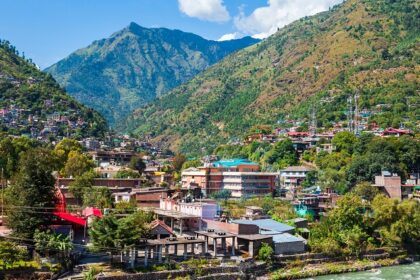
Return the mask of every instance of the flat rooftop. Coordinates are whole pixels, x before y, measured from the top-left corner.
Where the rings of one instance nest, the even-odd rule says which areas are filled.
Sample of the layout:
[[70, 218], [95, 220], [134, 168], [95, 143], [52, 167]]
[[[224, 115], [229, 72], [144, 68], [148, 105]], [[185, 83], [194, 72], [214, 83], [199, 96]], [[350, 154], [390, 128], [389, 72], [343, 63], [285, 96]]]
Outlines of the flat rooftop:
[[171, 241], [170, 240], [165, 238], [166, 239], [159, 239], [147, 240], [147, 245], [151, 246], [162, 245], [169, 245], [188, 244], [196, 244], [205, 243], [205, 240], [201, 239], [193, 239], [179, 238], [175, 239], [177, 240]]
[[201, 235], [212, 238], [229, 238], [238, 236], [236, 234], [232, 234], [227, 232], [222, 232], [223, 234], [221, 235], [217, 234], [221, 232], [222, 231], [207, 232], [209, 231], [197, 231], [194, 233]]
[[238, 238], [251, 241], [262, 240], [271, 239], [274, 237], [270, 235], [256, 234], [239, 234], [241, 235], [237, 235], [237, 239]]
[[182, 213], [182, 212], [166, 210], [158, 208], [152, 207], [142, 207], [141, 210], [152, 212], [162, 216], [169, 217], [177, 219], [193, 219], [200, 218], [200, 216]]

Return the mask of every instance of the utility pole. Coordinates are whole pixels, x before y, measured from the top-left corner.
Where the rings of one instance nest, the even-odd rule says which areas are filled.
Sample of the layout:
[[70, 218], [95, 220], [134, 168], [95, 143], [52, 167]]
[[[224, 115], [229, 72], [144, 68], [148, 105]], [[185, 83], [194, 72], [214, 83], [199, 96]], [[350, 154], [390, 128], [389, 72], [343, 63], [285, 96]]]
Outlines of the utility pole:
[[356, 95], [354, 97], [355, 108], [354, 117], [354, 132], [357, 136], [359, 133], [359, 109], [358, 105], [359, 95], [357, 92]]
[[312, 106], [311, 119], [311, 134], [314, 135], [316, 134], [317, 123], [316, 116], [316, 109], [315, 105]]
[[347, 100], [348, 107], [347, 114], [348, 122], [348, 126], [349, 132], [353, 132], [353, 107], [352, 103], [353, 99], [354, 98], [350, 97]]

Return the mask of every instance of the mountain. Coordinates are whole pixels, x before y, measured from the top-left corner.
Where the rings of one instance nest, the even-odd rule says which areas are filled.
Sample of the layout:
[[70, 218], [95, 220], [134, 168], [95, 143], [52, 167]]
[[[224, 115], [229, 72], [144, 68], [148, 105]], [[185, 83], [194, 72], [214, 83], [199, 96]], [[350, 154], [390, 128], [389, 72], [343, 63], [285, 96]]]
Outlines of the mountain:
[[134, 109], [164, 94], [171, 89], [192, 78], [198, 73], [234, 51], [253, 44], [260, 41], [249, 37], [237, 40], [219, 42], [206, 40], [194, 34], [163, 28], [144, 28], [132, 22], [128, 27], [114, 34], [109, 38], [96, 41], [86, 48], [78, 50], [66, 58], [44, 70], [52, 74], [61, 85], [66, 88], [69, 93], [84, 104], [97, 110], [105, 116], [111, 125], [119, 126]]
[[420, 13], [418, 0], [349, 0], [313, 17], [306, 17], [290, 24], [263, 41], [231, 55], [163, 97], [136, 111], [130, 118], [127, 130], [145, 136], [156, 142], [185, 153], [200, 152], [204, 147], [209, 153], [219, 144], [242, 137], [253, 125], [269, 125], [273, 128], [289, 119], [309, 120], [312, 111], [316, 112], [317, 125], [328, 128], [346, 119], [347, 99], [357, 93], [359, 109], [369, 115], [369, 122], [376, 122], [380, 127], [399, 126], [401, 122], [411, 129], [419, 128], [420, 104], [419, 94], [420, 56], [419, 50], [420, 44]]
[[0, 40], [0, 130], [11, 135], [26, 135], [45, 140], [52, 140], [58, 137], [69, 136], [77, 138], [95, 136], [102, 136], [107, 129], [106, 121], [95, 111], [82, 105], [67, 94], [56, 82], [50, 75], [42, 72], [30, 61], [20, 56], [16, 48], [7, 41]]

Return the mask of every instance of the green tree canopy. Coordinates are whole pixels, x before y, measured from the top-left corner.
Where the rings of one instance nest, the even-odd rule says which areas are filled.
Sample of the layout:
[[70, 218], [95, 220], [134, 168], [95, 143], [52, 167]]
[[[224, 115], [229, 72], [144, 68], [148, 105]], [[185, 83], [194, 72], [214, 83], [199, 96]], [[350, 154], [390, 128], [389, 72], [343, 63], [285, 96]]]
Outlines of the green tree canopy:
[[140, 173], [137, 171], [136, 171], [129, 169], [123, 169], [125, 170], [121, 170], [116, 173], [115, 178], [140, 178]]
[[27, 238], [31, 238], [36, 229], [42, 228], [47, 226], [51, 223], [52, 215], [52, 210], [55, 205], [54, 201], [55, 193], [55, 180], [52, 174], [54, 167], [54, 158], [49, 150], [38, 148], [27, 150], [20, 160], [20, 168], [10, 188], [7, 189], [6, 199], [6, 203], [8, 218], [8, 226], [12, 229], [14, 234]]
[[69, 155], [70, 152], [75, 151], [81, 153], [83, 148], [81, 144], [77, 141], [74, 139], [69, 138], [65, 138], [59, 142], [54, 148], [54, 154], [57, 156], [59, 164], [60, 164], [60, 168], [64, 167], [64, 166], [68, 159]]
[[130, 169], [138, 171], [141, 175], [142, 174], [146, 167], [146, 165], [142, 159], [142, 158], [138, 156], [133, 156], [129, 164], [129, 167]]
[[72, 176], [73, 177], [81, 176], [82, 174], [92, 170], [95, 166], [95, 164], [89, 157], [89, 156], [78, 151], [72, 150], [74, 151], [70, 151], [68, 155], [68, 159], [64, 166], [64, 167], [61, 172], [63, 176], [68, 177]]
[[69, 185], [69, 190], [74, 196], [77, 200], [81, 201], [84, 196], [85, 193], [91, 191], [94, 183], [94, 178], [98, 177], [97, 176], [96, 172], [91, 171], [87, 171], [81, 175], [76, 177], [74, 181]]

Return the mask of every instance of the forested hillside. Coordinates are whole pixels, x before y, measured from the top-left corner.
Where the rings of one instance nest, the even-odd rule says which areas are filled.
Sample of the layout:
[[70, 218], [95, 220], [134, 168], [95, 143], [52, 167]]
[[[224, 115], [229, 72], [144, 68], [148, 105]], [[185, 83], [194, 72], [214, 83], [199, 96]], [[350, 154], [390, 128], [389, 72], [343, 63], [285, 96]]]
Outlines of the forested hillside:
[[27, 135], [36, 138], [48, 139], [52, 140], [59, 136], [69, 136], [77, 138], [93, 136], [102, 136], [107, 129], [106, 122], [97, 112], [82, 105], [68, 95], [55, 81], [50, 75], [42, 72], [30, 61], [20, 56], [17, 50], [7, 41], [0, 41], [0, 130], [11, 135]]
[[242, 136], [254, 125], [275, 125], [286, 118], [306, 119], [315, 108], [319, 127], [327, 128], [346, 118], [347, 98], [359, 93], [359, 109], [370, 112], [369, 122], [374, 122], [383, 127], [404, 125], [415, 130], [419, 123], [420, 107], [419, 89], [420, 59], [419, 51], [420, 41], [420, 0], [349, 0], [326, 12], [299, 20], [283, 28], [264, 41], [229, 56], [203, 73], [155, 102], [136, 111], [127, 130], [142, 135], [148, 135], [156, 142], [161, 141], [173, 149], [185, 152], [200, 152], [203, 146], [210, 152], [220, 143]]
[[118, 128], [124, 125], [125, 119], [133, 110], [162, 95], [182, 83], [191, 79], [198, 73], [234, 51], [258, 42], [258, 40], [247, 37], [242, 39], [220, 42], [210, 41], [191, 33], [163, 28], [144, 28], [132, 22], [128, 27], [114, 34], [109, 38], [96, 41], [87, 47], [77, 51], [47, 69], [68, 92], [78, 100], [84, 104], [99, 111], [109, 122], [113, 126]]

